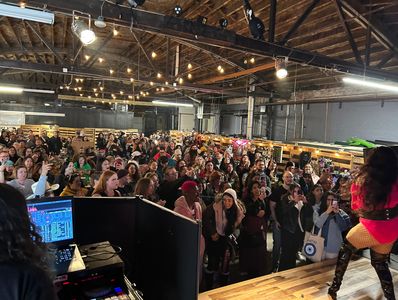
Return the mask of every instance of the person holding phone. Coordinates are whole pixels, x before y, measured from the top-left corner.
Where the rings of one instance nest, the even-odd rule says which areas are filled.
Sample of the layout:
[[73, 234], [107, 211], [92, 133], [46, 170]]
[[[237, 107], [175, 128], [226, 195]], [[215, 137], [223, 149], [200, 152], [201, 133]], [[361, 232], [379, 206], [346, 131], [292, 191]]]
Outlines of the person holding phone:
[[297, 183], [294, 182], [289, 185], [288, 193], [281, 198], [281, 210], [282, 212], [280, 220], [281, 230], [281, 253], [279, 271], [287, 270], [296, 267], [296, 257], [303, 243], [305, 231], [310, 231], [313, 225], [313, 210], [311, 205], [309, 204], [300, 187]]
[[315, 234], [317, 234], [321, 228], [322, 232], [321, 235], [324, 239], [324, 248], [323, 259], [332, 259], [337, 257], [340, 248], [343, 242], [343, 238], [342, 233], [351, 227], [350, 217], [341, 209], [340, 210], [339, 205], [338, 196], [331, 192], [326, 193], [321, 202], [319, 213], [320, 214], [315, 223]]
[[4, 170], [2, 173], [2, 168], [0, 168], [0, 183], [6, 183], [12, 186], [21, 192], [26, 198], [31, 197], [40, 197], [44, 195], [46, 190], [47, 176], [48, 173], [51, 169], [52, 165], [47, 163], [43, 161], [41, 169], [41, 173], [39, 179], [38, 184], [34, 192], [32, 186], [35, 182], [34, 180], [27, 178], [27, 170], [25, 166], [18, 166], [15, 170], [16, 174], [16, 178], [10, 181], [5, 182], [4, 175]]
[[328, 291], [328, 295], [333, 299], [337, 299], [337, 292], [340, 287], [349, 262], [352, 255], [357, 249], [370, 248], [371, 260], [371, 264], [374, 268], [379, 278], [382, 288], [385, 297], [390, 300], [395, 299], [394, 288], [391, 274], [389, 270], [388, 263], [389, 255], [394, 243], [398, 238], [398, 158], [394, 150], [388, 147], [379, 147], [372, 150], [365, 163], [357, 174], [354, 182], [351, 187], [352, 201], [352, 208], [357, 211], [360, 217], [358, 224], [349, 231], [343, 244], [339, 252], [333, 281]]

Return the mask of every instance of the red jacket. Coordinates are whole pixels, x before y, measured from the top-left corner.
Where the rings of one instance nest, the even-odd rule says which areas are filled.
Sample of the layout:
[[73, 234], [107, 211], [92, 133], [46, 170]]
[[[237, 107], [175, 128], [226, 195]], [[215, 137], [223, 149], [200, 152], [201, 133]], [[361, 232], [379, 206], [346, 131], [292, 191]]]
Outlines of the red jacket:
[[[374, 238], [380, 243], [385, 244], [395, 242], [398, 238], [398, 217], [388, 220], [372, 220], [361, 218], [359, 220]], [[352, 202], [351, 205], [353, 210], [366, 209], [364, 205], [363, 198], [360, 192], [360, 186], [354, 183], [351, 187]], [[398, 182], [393, 186], [392, 190], [384, 207], [378, 209], [383, 209], [392, 208], [398, 205]]]

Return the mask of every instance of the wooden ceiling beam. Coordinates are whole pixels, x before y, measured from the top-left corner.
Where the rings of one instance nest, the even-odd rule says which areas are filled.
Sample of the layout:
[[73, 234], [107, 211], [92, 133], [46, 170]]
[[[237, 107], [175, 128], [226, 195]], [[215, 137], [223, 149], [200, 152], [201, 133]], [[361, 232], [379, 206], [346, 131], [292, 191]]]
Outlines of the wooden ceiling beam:
[[340, 0], [334, 0], [333, 2], [335, 6], [339, 16], [342, 27], [343, 27], [346, 34], [348, 40], [350, 44], [356, 60], [359, 64], [363, 64], [362, 58], [359, 54], [357, 46], [350, 29], [344, 15]]
[[315, 7], [320, 1], [321, 0], [313, 0], [313, 1], [307, 8], [304, 12], [297, 20], [294, 24], [286, 34], [282, 40], [281, 39], [280, 45], [285, 45], [292, 35], [298, 30], [301, 25], [307, 18], [313, 10]]
[[348, 15], [356, 20], [363, 28], [367, 29], [368, 24], [372, 28], [372, 32], [376, 39], [386, 47], [386, 48], [398, 53], [398, 39], [394, 36], [393, 31], [389, 30], [385, 24], [381, 21], [377, 15], [372, 15], [372, 18], [370, 20], [366, 17], [367, 9], [357, 0], [341, 0], [342, 6]]
[[57, 59], [58, 59], [59, 63], [63, 63], [63, 58], [57, 53], [55, 49], [51, 44], [50, 42], [46, 40], [42, 34], [36, 30], [32, 24], [28, 21], [22, 21], [28, 25], [28, 26], [32, 31], [53, 54]]
[[95, 63], [96, 59], [101, 53], [103, 49], [112, 39], [114, 35], [112, 29], [110, 32], [105, 38], [100, 46], [95, 50], [94, 49], [94, 53], [90, 58], [84, 65], [86, 67], [93, 67], [91, 66]]
[[237, 78], [245, 75], [249, 75], [253, 74], [257, 72], [273, 69], [275, 68], [275, 63], [273, 62], [265, 64], [252, 68], [233, 73], [228, 74], [207, 79], [199, 81], [198, 83], [201, 84], [209, 84], [229, 79]]
[[[133, 19], [133, 25], [135, 29], [175, 37], [193, 42], [197, 42], [250, 54], [257, 55], [264, 57], [283, 56], [288, 56], [291, 61], [297, 62], [320, 67], [324, 67], [347, 73], [356, 74], [361, 74], [365, 71], [364, 66], [339, 59], [329, 57], [316, 53], [273, 44], [263, 41], [258, 41], [238, 35], [230, 31], [200, 24], [196, 22], [150, 12], [113, 6], [106, 3], [106, 9], [104, 9], [104, 17], [118, 25], [130, 28]], [[64, 1], [59, 0], [49, 1], [33, 1], [29, 3], [32, 5], [40, 5], [47, 4], [50, 11], [52, 8], [69, 13], [74, 9], [89, 12], [94, 19], [100, 14], [99, 7], [89, 5], [89, 3], [76, 0]], [[387, 72], [373, 68], [366, 68], [366, 72], [369, 76], [394, 79], [398, 80], [398, 74]]]

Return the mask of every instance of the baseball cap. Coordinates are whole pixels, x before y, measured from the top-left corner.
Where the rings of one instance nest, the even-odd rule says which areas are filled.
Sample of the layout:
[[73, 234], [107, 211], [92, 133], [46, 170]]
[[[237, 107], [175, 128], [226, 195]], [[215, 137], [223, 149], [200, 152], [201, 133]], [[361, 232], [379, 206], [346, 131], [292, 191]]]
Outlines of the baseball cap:
[[128, 175], [129, 174], [128, 170], [124, 169], [120, 169], [122, 170], [118, 170], [117, 173], [118, 179], [120, 179]]
[[186, 181], [181, 185], [180, 190], [184, 191], [188, 191], [197, 187], [197, 183], [195, 181], [189, 180], [187, 181]]

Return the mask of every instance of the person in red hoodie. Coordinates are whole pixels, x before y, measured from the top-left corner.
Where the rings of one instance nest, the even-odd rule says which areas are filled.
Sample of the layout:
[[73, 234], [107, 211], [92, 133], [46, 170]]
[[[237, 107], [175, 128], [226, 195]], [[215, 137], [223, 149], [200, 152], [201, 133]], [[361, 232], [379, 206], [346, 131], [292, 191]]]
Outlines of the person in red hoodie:
[[[199, 190], [196, 182], [191, 180], [184, 182], [180, 188], [182, 192], [182, 196], [178, 198], [175, 202], [175, 206], [174, 211], [190, 219], [202, 221], [202, 208], [199, 202]], [[202, 234], [201, 236], [200, 243], [200, 266], [202, 266], [203, 257], [205, 249], [205, 240]]]
[[329, 297], [335, 300], [350, 259], [354, 251], [358, 249], [370, 248], [371, 258], [371, 263], [379, 277], [383, 292], [386, 299], [391, 300], [395, 299], [392, 277], [387, 262], [394, 243], [398, 237], [398, 157], [392, 149], [387, 147], [380, 147], [373, 150], [357, 175], [354, 183], [351, 188], [352, 198], [352, 209], [358, 211], [360, 223], [351, 229], [348, 233], [346, 239], [341, 248], [339, 253], [333, 281], [328, 291]]

